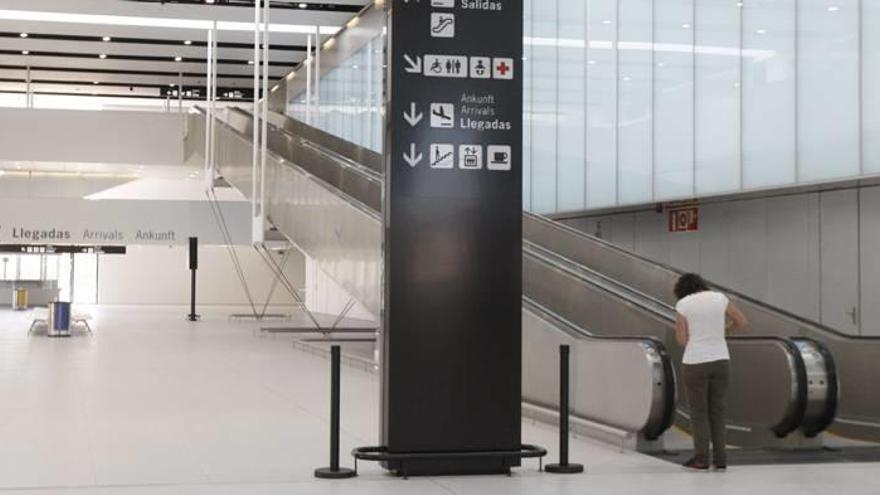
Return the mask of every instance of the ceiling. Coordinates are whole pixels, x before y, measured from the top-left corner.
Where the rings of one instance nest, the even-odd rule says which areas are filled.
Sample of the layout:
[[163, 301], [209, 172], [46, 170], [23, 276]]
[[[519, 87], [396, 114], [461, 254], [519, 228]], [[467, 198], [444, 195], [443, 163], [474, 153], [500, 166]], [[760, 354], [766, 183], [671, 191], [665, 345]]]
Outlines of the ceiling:
[[[206, 76], [208, 27], [218, 22], [218, 93], [222, 99], [250, 98], [253, 85], [253, 0], [180, 0], [1, 0], [0, 5], [0, 92], [25, 92], [29, 66], [33, 90], [39, 94], [73, 94], [162, 98], [166, 91], [176, 91], [177, 84], [182, 84], [185, 95], [203, 98]], [[270, 77], [278, 80], [306, 58], [307, 35], [319, 26], [323, 39], [333, 34], [370, 1], [362, 0], [304, 1], [272, 0], [270, 48]]]

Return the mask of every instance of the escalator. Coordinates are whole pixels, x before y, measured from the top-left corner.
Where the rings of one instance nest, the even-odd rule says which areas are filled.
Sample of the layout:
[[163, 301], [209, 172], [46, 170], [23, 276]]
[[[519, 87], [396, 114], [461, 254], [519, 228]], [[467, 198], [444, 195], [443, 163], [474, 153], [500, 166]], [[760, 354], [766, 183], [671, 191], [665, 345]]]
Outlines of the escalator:
[[[669, 356], [678, 357], [680, 349], [672, 343], [674, 312], [666, 300], [593, 268], [571, 253], [579, 251], [576, 239], [563, 239], [576, 232], [561, 226], [554, 232], [552, 222], [526, 215], [524, 249], [524, 401], [551, 408], [556, 400], [548, 391], [555, 375], [553, 348], [562, 341], [575, 343], [575, 356], [582, 352], [592, 356], [583, 360], [590, 367], [583, 380], [583, 390], [575, 391], [574, 415], [656, 438], [674, 421], [687, 428], [687, 410], [681, 406], [674, 415], [675, 379]], [[382, 156], [278, 114], [271, 114], [265, 207], [269, 222], [317, 262], [325, 272], [376, 315], [380, 309]], [[794, 338], [774, 336], [734, 339], [730, 348], [737, 366], [733, 371], [730, 419], [731, 439], [743, 446], [766, 446], [793, 434], [812, 437], [822, 432], [835, 415], [836, 383], [832, 357], [818, 341]], [[248, 195], [251, 190], [250, 133], [252, 129], [251, 115], [238, 109], [228, 109], [218, 126], [218, 169], [227, 181]], [[644, 391], [625, 395], [642, 402], [639, 407], [621, 407], [622, 387], [635, 368]], [[641, 357], [603, 363], [595, 356], [598, 348], [628, 349]], [[192, 113], [188, 123], [188, 139], [198, 140], [204, 133], [204, 117]], [[558, 242], [572, 249], [557, 251], [552, 245]]]
[[[820, 344], [819, 352], [833, 356], [836, 369], [831, 370], [838, 378], [828, 380], [826, 384], [829, 388], [838, 387], [839, 401], [835, 417], [827, 430], [842, 437], [871, 442], [880, 442], [880, 396], [865, 384], [872, 383], [880, 373], [880, 338], [850, 336], [725, 288], [717, 288], [732, 296], [748, 317], [751, 325], [749, 333], [776, 336], [791, 339], [796, 342], [809, 341]], [[668, 305], [674, 304], [674, 297], [670, 289], [680, 274], [677, 270], [633, 254], [609, 243], [548, 219], [527, 215], [524, 219], [524, 235], [546, 249], [572, 260]]]

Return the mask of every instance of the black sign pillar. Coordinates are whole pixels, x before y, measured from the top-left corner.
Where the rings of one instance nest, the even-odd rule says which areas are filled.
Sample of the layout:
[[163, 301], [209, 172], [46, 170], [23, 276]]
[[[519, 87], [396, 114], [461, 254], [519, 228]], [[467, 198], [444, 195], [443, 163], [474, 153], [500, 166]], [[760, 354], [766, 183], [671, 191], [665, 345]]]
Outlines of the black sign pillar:
[[[523, 0], [393, 0], [389, 35], [389, 90], [385, 219], [386, 231], [386, 306], [384, 339], [382, 437], [389, 454], [429, 453], [513, 452], [521, 449], [521, 321], [522, 72]], [[448, 457], [407, 463], [406, 474], [473, 473], [505, 472], [520, 460], [492, 458], [452, 459]], [[390, 461], [385, 467], [401, 469]]]

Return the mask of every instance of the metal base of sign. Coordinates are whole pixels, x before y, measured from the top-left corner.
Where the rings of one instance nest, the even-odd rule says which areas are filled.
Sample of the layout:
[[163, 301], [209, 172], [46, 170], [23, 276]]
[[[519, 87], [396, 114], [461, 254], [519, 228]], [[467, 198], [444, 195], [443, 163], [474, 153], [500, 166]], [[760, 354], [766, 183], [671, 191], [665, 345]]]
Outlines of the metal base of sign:
[[314, 472], [314, 477], [322, 479], [349, 479], [357, 476], [357, 473], [353, 469], [343, 468], [333, 469], [329, 467], [316, 469]]
[[570, 464], [549, 464], [544, 467], [545, 471], [549, 473], [560, 474], [576, 474], [584, 472], [584, 466], [580, 464]]
[[365, 447], [355, 448], [352, 452], [355, 462], [355, 472], [357, 472], [357, 461], [381, 462], [386, 467], [405, 479], [410, 476], [452, 474], [511, 474], [511, 467], [519, 466], [522, 459], [537, 458], [539, 463], [539, 471], [543, 470], [543, 458], [547, 453], [546, 449], [539, 446], [524, 444], [518, 451], [487, 451], [390, 453], [387, 447]]
[[193, 322], [199, 321], [201, 318], [201, 316], [197, 314], [190, 314], [186, 316], [186, 317], [188, 321]]

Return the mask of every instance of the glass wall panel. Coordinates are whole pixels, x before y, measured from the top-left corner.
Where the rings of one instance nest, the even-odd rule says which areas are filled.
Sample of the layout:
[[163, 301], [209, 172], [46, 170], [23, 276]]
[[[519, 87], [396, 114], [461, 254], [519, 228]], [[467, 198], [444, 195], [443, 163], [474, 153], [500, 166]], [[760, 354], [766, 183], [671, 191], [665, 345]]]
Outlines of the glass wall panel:
[[559, 16], [558, 50], [559, 58], [559, 81], [558, 158], [558, 207], [560, 211], [584, 209], [585, 151], [586, 90], [585, 86], [586, 66], [585, 62], [586, 44], [586, 2], [582, 0], [559, 0], [560, 10], [565, 14]]
[[589, 46], [587, 53], [587, 126], [586, 199], [588, 208], [597, 208], [615, 205], [617, 196], [617, 22], [617, 0], [590, 0], [588, 7], [588, 24]]
[[695, 171], [696, 192], [698, 196], [738, 190], [740, 186], [740, 166], [741, 152], [740, 129], [740, 94], [741, 88], [740, 65], [740, 9], [735, 1], [728, 0], [698, 0], [696, 4], [695, 95]]
[[[321, 78], [319, 104], [313, 102], [312, 117], [312, 124], [321, 129], [357, 144], [379, 152], [383, 150], [384, 130], [384, 37], [378, 37], [366, 45], [342, 65], [327, 73]], [[305, 90], [291, 98], [287, 114], [305, 122], [309, 121]]]
[[672, 199], [690, 197], [694, 191], [694, 0], [666, 0], [655, 3], [655, 72], [654, 105], [655, 199]]
[[618, 45], [618, 97], [618, 204], [650, 203], [653, 199], [653, 63], [653, 0], [619, 0]]
[[533, 137], [539, 137], [531, 141], [532, 210], [538, 213], [552, 212], [557, 211], [556, 189], [557, 179], [557, 155], [558, 87], [558, 18], [557, 1], [533, 2], [532, 9], [533, 20], [532, 25], [533, 33], [532, 56], [532, 104], [533, 120], [532, 127]]
[[799, 0], [798, 7], [798, 155], [800, 181], [812, 181], [830, 178], [856, 176], [860, 171], [859, 127], [859, 0]]
[[744, 2], [742, 39], [743, 51], [742, 67], [743, 71], [743, 185], [747, 188], [758, 188], [791, 183], [796, 180], [795, 146], [796, 98], [795, 75], [795, 0], [753, 0]]
[[880, 173], [880, 2], [873, 0], [862, 1], [862, 25], [861, 29], [862, 39], [862, 110], [863, 132], [862, 140], [863, 144], [863, 169], [865, 173]]

